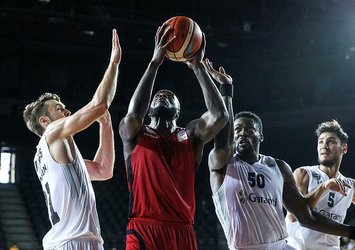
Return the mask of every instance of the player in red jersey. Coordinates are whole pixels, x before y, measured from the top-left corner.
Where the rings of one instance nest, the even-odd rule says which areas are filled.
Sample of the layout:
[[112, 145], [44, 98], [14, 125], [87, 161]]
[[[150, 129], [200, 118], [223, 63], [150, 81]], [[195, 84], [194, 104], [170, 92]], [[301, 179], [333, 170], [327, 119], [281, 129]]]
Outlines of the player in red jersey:
[[[194, 182], [196, 169], [199, 165], [202, 157], [204, 145], [212, 139], [225, 125], [228, 119], [228, 113], [220, 94], [206, 70], [202, 62], [205, 48], [205, 40], [199, 55], [192, 60], [186, 63], [194, 72], [201, 87], [207, 110], [200, 118], [192, 121], [184, 128], [178, 127], [176, 123], [180, 113], [180, 104], [174, 93], [168, 90], [160, 90], [154, 96], [150, 105], [155, 78], [159, 67], [163, 62], [167, 46], [172, 42], [174, 38], [168, 40], [167, 36], [172, 30], [164, 24], [157, 31], [155, 38], [155, 47], [153, 56], [131, 99], [127, 114], [120, 122], [119, 131], [123, 143], [129, 190], [129, 221], [127, 226], [126, 249], [168, 250], [193, 250], [198, 248], [193, 227], [195, 208]], [[144, 125], [144, 119], [147, 113], [151, 120], [149, 125]]]

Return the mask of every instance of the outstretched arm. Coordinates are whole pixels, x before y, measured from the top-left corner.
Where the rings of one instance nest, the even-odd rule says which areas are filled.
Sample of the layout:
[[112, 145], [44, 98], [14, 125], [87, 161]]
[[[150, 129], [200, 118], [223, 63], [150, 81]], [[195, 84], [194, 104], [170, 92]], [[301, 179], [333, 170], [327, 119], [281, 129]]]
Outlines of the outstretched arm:
[[115, 159], [114, 140], [114, 136], [110, 114], [107, 110], [104, 115], [97, 120], [99, 124], [100, 128], [99, 133], [99, 146], [93, 161], [85, 161], [88, 171], [91, 180], [106, 180], [112, 178], [113, 174], [114, 165]]
[[192, 140], [195, 148], [195, 152], [197, 161], [199, 163], [202, 156], [202, 150], [204, 145], [216, 136], [219, 131], [224, 127], [228, 120], [228, 111], [218, 90], [202, 62], [204, 54], [205, 48], [205, 36], [203, 36], [204, 40], [203, 41], [201, 52], [192, 60], [187, 62], [188, 66], [193, 70], [202, 90], [203, 95], [205, 103], [207, 110], [200, 118], [190, 123], [187, 127], [187, 132]]
[[218, 133], [214, 139], [214, 147], [211, 151], [209, 155], [209, 161], [208, 161], [210, 173], [210, 183], [213, 195], [218, 190], [222, 183], [224, 178], [224, 172], [223, 170], [227, 165], [230, 158], [233, 154], [234, 129], [233, 126], [233, 105], [232, 101], [233, 91], [233, 80], [231, 76], [226, 73], [223, 67], [220, 67], [218, 71], [214, 69], [212, 63], [207, 59], [205, 59], [204, 64], [212, 78], [217, 81], [220, 85], [220, 89], [226, 91], [222, 91], [222, 97], [225, 104], [227, 108], [229, 114], [229, 118], [227, 123], [223, 129]]
[[174, 37], [166, 42], [167, 36], [172, 30], [166, 23], [159, 27], [156, 33], [155, 38], [155, 47], [154, 51], [153, 56], [136, 89], [129, 103], [128, 112], [125, 117], [121, 121], [119, 127], [119, 132], [123, 142], [129, 141], [136, 136], [144, 122], [144, 118], [149, 108], [149, 104], [152, 94], [152, 92], [157, 72], [159, 67], [162, 63], [164, 59], [167, 46], [176, 38]]
[[55, 140], [61, 140], [83, 130], [92, 124], [97, 119], [108, 109], [115, 95], [116, 91], [118, 72], [118, 68], [121, 61], [121, 56], [122, 54], [118, 36], [115, 28], [112, 32], [112, 47], [110, 61], [105, 73], [90, 102], [82, 108], [70, 116], [58, 120], [52, 123], [48, 130], [47, 137], [47, 142], [50, 143]]
[[307, 201], [298, 190], [294, 179], [292, 173], [291, 169], [288, 164], [281, 160], [277, 160], [278, 165], [282, 173], [284, 179], [283, 200], [284, 205], [287, 210], [295, 216], [302, 226], [318, 231], [325, 233], [347, 237], [354, 238], [355, 236], [355, 231], [354, 227], [336, 222], [318, 213], [311, 210], [307, 203]]

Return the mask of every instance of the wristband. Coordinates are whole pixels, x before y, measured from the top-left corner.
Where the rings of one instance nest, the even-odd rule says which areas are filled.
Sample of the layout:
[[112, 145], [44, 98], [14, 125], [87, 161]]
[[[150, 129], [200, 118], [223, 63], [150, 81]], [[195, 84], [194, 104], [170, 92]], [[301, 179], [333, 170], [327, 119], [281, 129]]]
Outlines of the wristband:
[[351, 239], [355, 239], [355, 226], [350, 226], [350, 231], [349, 238]]
[[233, 85], [231, 84], [221, 84], [220, 87], [220, 92], [222, 96], [226, 96], [233, 97]]

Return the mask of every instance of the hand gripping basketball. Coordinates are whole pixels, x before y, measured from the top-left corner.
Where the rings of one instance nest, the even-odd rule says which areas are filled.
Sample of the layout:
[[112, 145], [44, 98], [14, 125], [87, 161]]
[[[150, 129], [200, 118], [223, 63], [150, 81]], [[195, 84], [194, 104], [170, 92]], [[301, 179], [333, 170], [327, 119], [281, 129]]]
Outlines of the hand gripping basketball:
[[190, 18], [183, 16], [175, 16], [164, 22], [169, 25], [173, 30], [166, 39], [168, 40], [175, 36], [177, 38], [167, 47], [165, 56], [173, 61], [183, 62], [188, 61], [194, 58], [199, 52], [203, 41], [203, 37], [202, 32], [200, 28], [196, 22]]

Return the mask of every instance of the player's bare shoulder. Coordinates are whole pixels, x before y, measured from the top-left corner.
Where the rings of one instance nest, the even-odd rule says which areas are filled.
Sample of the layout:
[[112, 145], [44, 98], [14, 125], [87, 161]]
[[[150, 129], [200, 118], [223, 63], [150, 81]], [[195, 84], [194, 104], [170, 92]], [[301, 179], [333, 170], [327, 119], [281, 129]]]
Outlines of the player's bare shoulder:
[[198, 123], [200, 119], [196, 119], [191, 121], [186, 125], [185, 130], [187, 135], [190, 140], [194, 140], [196, 136], [195, 134], [196, 132], [196, 126], [198, 126]]
[[292, 178], [292, 170], [289, 164], [283, 160], [279, 159], [275, 159], [276, 162], [280, 170], [280, 171], [284, 177], [285, 179], [285, 177], [289, 177], [291, 176]]

